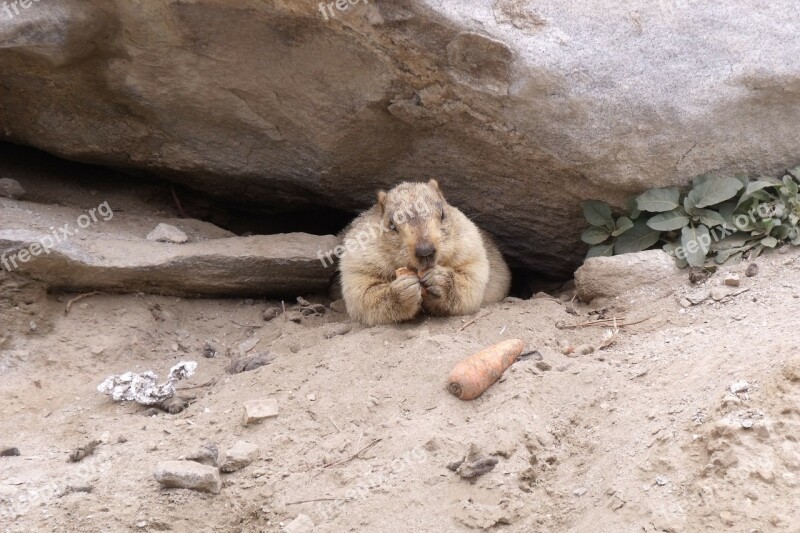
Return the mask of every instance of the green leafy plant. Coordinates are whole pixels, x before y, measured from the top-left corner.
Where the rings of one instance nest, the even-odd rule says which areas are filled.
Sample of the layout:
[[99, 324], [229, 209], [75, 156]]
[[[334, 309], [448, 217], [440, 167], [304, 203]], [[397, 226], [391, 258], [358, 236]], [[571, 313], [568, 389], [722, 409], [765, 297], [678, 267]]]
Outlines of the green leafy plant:
[[637, 197], [629, 199], [623, 213], [615, 215], [610, 205], [597, 199], [584, 202], [584, 216], [591, 226], [582, 233], [582, 240], [591, 246], [586, 257], [607, 256], [642, 251], [660, 244], [664, 250], [674, 256], [680, 266], [702, 266], [711, 259], [718, 264], [746, 255], [751, 258], [758, 257], [765, 249], [774, 248], [785, 242], [800, 245], [800, 167], [796, 167], [779, 179], [766, 177], [751, 180], [745, 176], [727, 177], [703, 175], [694, 179], [690, 190], [683, 192], [676, 188], [660, 188], [648, 190]]

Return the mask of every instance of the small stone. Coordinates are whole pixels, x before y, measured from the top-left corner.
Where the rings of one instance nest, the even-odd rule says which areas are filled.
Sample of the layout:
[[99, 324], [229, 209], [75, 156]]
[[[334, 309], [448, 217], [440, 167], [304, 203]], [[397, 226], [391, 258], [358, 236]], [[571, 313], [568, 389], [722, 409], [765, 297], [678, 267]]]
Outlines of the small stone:
[[289, 311], [286, 315], [287, 320], [288, 320], [295, 323], [301, 323], [303, 318], [303, 314], [298, 311]]
[[218, 467], [218, 460], [219, 452], [216, 445], [212, 443], [206, 443], [201, 446], [199, 450], [186, 456], [186, 460], [195, 462], [213, 467]]
[[307, 395], [307, 399], [312, 402], [315, 401], [316, 401], [316, 395], [312, 393]]
[[101, 346], [93, 346], [90, 351], [94, 355], [99, 355], [103, 353], [105, 349], [105, 347]]
[[709, 298], [711, 296], [710, 291], [704, 290], [696, 291], [686, 294], [685, 298], [693, 305], [698, 305]]
[[8, 178], [2, 178], [0, 181], [0, 197], [4, 197], [16, 200], [22, 198], [26, 193], [24, 189], [18, 181]]
[[220, 461], [220, 471], [228, 473], [233, 472], [241, 469], [247, 466], [259, 458], [259, 449], [257, 445], [240, 440], [235, 443], [233, 447], [225, 451]]
[[263, 321], [270, 321], [278, 317], [281, 313], [281, 309], [277, 307], [272, 306], [265, 309], [262, 315]]
[[231, 362], [226, 369], [228, 373], [233, 374], [254, 370], [267, 365], [273, 361], [274, 357], [268, 353], [262, 353], [236, 359]]
[[158, 464], [154, 474], [156, 481], [166, 488], [182, 488], [218, 494], [221, 488], [221, 479], [217, 468], [190, 461], [165, 461]]
[[749, 392], [751, 385], [746, 381], [739, 381], [734, 383], [730, 386], [730, 390], [733, 394], [744, 393]]
[[540, 370], [545, 371], [549, 371], [552, 369], [552, 365], [550, 363], [543, 361], [539, 361], [535, 363], [535, 366]]
[[744, 419], [740, 421], [742, 428], [747, 429], [752, 429], [754, 424], [753, 420], [751, 419]]
[[330, 304], [331, 311], [332, 310], [338, 313], [344, 314], [348, 311], [346, 311], [346, 306], [343, 299], [339, 299], [334, 301]]
[[303, 307], [300, 311], [303, 316], [317, 316], [324, 315], [327, 311], [324, 305], [320, 304], [310, 304], [307, 306]]
[[165, 243], [182, 244], [188, 242], [188, 236], [181, 230], [174, 226], [162, 223], [160, 223], [154, 230], [147, 235], [147, 240], [152, 241]]
[[344, 335], [351, 331], [352, 327], [351, 324], [345, 323], [341, 323], [337, 324], [331, 324], [326, 326], [324, 332], [324, 338], [329, 339], [338, 336]]
[[239, 344], [238, 349], [241, 354], [245, 354], [255, 348], [255, 346], [262, 340], [258, 337], [252, 337]]
[[715, 287], [711, 292], [711, 298], [715, 301], [720, 301], [732, 294], [731, 293], [731, 290], [724, 287]]
[[16, 447], [12, 447], [8, 446], [0, 445], [0, 457], [20, 456], [20, 450]]
[[585, 487], [579, 487], [575, 489], [572, 491], [573, 495], [578, 497], [582, 496], [588, 492], [588, 489]]
[[485, 457], [469, 462], [465, 461], [457, 467], [456, 472], [458, 475], [465, 479], [472, 479], [485, 474], [492, 470], [497, 464], [499, 460], [495, 457]]
[[669, 483], [669, 479], [663, 476], [657, 476], [655, 479], [656, 484], [659, 486], [664, 486], [668, 484]]
[[679, 302], [679, 303], [683, 309], [688, 308], [692, 306], [693, 304], [686, 298], [681, 298]]
[[211, 341], [207, 341], [204, 345], [202, 350], [201, 355], [206, 358], [214, 358], [218, 355], [224, 354], [222, 348], [216, 343]]
[[744, 274], [748, 277], [752, 277], [756, 276], [759, 272], [759, 268], [758, 264], [754, 263], [750, 263], [747, 268]]
[[584, 345], [580, 345], [575, 348], [574, 353], [578, 355], [587, 355], [592, 353], [596, 350], [595, 349], [594, 347], [588, 344], [582, 344]]
[[726, 276], [725, 277], [723, 281], [725, 283], [723, 284], [734, 287], [739, 287], [740, 285], [740, 277], [736, 274], [730, 274]]
[[800, 381], [800, 357], [795, 357], [789, 360], [783, 367], [782, 372], [785, 378], [790, 381], [795, 382]]
[[244, 414], [243, 421], [244, 425], [248, 425], [259, 422], [265, 419], [278, 416], [279, 408], [277, 401], [273, 399], [269, 399], [265, 400], [255, 400], [244, 402], [243, 406]]
[[283, 533], [309, 533], [315, 526], [313, 520], [308, 515], [300, 514], [282, 529]]

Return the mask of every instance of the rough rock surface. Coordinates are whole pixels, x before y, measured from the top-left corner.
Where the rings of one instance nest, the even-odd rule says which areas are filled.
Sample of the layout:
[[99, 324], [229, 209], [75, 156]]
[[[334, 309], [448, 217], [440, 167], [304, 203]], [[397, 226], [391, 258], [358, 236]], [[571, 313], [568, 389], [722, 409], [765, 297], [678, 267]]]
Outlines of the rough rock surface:
[[258, 445], [243, 441], [237, 441], [232, 447], [225, 451], [220, 460], [220, 471], [228, 473], [242, 469], [258, 459], [260, 453]]
[[154, 230], [147, 235], [147, 240], [164, 243], [181, 244], [188, 242], [188, 236], [178, 228], [169, 224], [159, 223]]
[[214, 493], [219, 493], [221, 486], [220, 474], [217, 468], [192, 461], [164, 461], [158, 464], [154, 474], [156, 481], [166, 488], [182, 488]]
[[651, 250], [642, 252], [609, 257], [597, 257], [588, 259], [575, 273], [575, 282], [578, 298], [587, 303], [598, 297], [614, 298], [646, 287], [652, 294], [663, 294], [675, 288], [675, 276], [679, 276], [683, 272], [675, 263], [674, 259], [662, 250]]
[[[81, 291], [138, 292], [195, 296], [200, 295], [286, 295], [327, 290], [334, 267], [325, 268], [318, 258], [318, 251], [326, 251], [338, 245], [339, 240], [332, 235], [318, 236], [301, 233], [211, 238], [185, 244], [164, 244], [143, 239], [142, 224], [152, 225], [133, 214], [119, 213], [105, 221], [102, 217], [85, 228], [79, 228], [76, 222], [84, 211], [69, 208], [26, 204], [0, 198], [0, 268], [27, 275], [56, 289]], [[186, 220], [187, 225], [195, 222], [201, 233], [216, 235], [222, 231], [199, 222]], [[69, 233], [48, 231], [50, 227], [66, 229]]]
[[25, 195], [25, 191], [18, 181], [8, 178], [0, 178], [0, 197], [4, 197], [14, 199], [20, 199]]
[[619, 203], [625, 194], [660, 185], [684, 184], [694, 175], [709, 171], [773, 172], [798, 163], [800, 144], [795, 128], [800, 119], [800, 40], [796, 39], [796, 4], [789, 0], [710, 3], [615, 1], [556, 3], [540, 0], [402, 0], [391, 2], [359, 2], [344, 12], [322, 13], [317, 2], [236, 0], [152, 2], [54, 0], [33, 4], [13, 18], [0, 17], [0, 139], [34, 146], [71, 159], [157, 172], [179, 182], [239, 202], [266, 208], [331, 207], [354, 211], [370, 205], [377, 187], [388, 187], [402, 179], [438, 178], [450, 199], [496, 236], [515, 263], [556, 274], [567, 274], [582, 260], [580, 200], [595, 197]]

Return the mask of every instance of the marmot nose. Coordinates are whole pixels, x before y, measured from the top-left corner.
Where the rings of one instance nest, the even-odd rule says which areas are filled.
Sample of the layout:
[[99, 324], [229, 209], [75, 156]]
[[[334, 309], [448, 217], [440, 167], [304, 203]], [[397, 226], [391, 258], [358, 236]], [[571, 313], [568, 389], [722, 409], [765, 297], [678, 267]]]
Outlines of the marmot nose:
[[418, 243], [415, 248], [415, 254], [418, 259], [425, 261], [429, 261], [433, 259], [436, 252], [436, 248], [432, 244], [428, 243]]

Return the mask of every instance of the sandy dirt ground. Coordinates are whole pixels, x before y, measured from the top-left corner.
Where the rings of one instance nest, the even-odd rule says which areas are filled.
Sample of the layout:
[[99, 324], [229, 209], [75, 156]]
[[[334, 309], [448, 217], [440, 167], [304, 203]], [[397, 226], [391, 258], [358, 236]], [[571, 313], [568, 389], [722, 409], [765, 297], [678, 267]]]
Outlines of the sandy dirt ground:
[[[690, 285], [688, 271], [671, 280], [671, 295], [646, 289], [589, 305], [575, 302], [573, 289], [494, 305], [463, 329], [472, 317], [424, 318], [409, 324], [368, 328], [352, 323], [320, 294], [304, 296], [326, 306], [326, 313], [294, 323], [279, 317], [265, 322], [264, 309], [281, 304], [262, 300], [188, 299], [143, 294], [90, 296], [65, 309], [73, 294], [50, 294], [42, 286], [15, 275], [0, 274], [0, 447], [18, 447], [20, 455], [0, 458], [0, 532], [215, 531], [224, 532], [465, 531], [469, 530], [567, 532], [800, 531], [800, 335], [800, 253], [791, 250], [759, 258], [759, 274], [747, 278], [744, 264], [731, 265], [698, 285]], [[158, 462], [181, 459], [211, 442], [223, 451], [240, 440], [259, 446], [260, 458], [238, 471], [224, 474], [219, 494], [161, 488], [153, 477]], [[188, 409], [173, 415], [130, 403], [116, 403], [97, 391], [97, 385], [112, 373], [152, 370], [162, 376], [178, 361], [197, 361], [197, 374], [178, 385], [179, 395], [189, 399]], [[445, 391], [445, 377], [458, 360], [496, 341], [517, 337], [536, 352], [513, 365], [501, 380], [475, 401], [462, 402]], [[619, 329], [610, 346], [587, 354], [565, 353], [564, 346], [601, 345], [612, 330], [606, 327], [560, 328], [593, 320], [600, 316], [643, 322]], [[494, 469], [474, 479], [465, 479], [446, 467], [469, 453], [498, 460]], [[685, 309], [679, 302], [684, 295], [720, 288], [726, 271], [739, 273], [742, 285], [717, 302], [712, 297]], [[279, 416], [246, 427], [241, 419], [244, 401], [276, 399]], [[268, 353], [275, 358], [265, 367], [233, 375], [224, 370], [240, 354]], [[100, 195], [62, 195], [61, 205], [97, 205]], [[94, 439], [102, 443], [80, 462], [67, 462], [70, 452]], [[212, 359], [200, 354], [209, 340], [223, 349]], [[342, 324], [352, 325], [347, 333], [330, 336]], [[153, 211], [151, 219], [168, 218], [169, 213]]]

